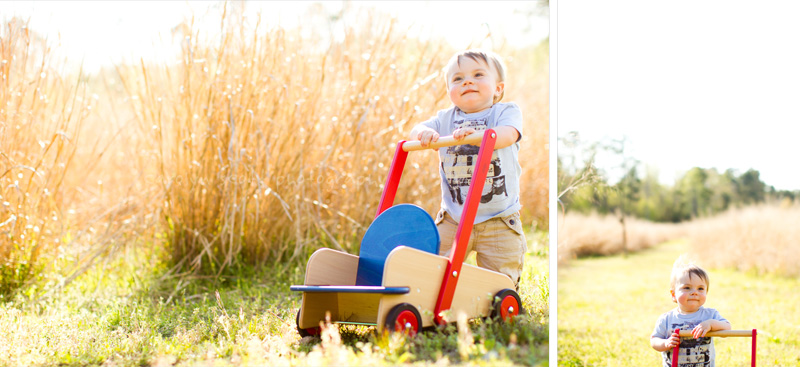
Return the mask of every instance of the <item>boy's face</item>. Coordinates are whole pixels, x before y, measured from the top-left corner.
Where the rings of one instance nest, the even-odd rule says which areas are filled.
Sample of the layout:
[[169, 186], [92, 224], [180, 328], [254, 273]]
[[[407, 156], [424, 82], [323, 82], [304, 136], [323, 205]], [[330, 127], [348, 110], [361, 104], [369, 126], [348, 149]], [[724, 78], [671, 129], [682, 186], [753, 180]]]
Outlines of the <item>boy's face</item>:
[[448, 78], [449, 99], [459, 108], [466, 113], [472, 113], [481, 111], [492, 106], [494, 102], [494, 98], [501, 95], [505, 83], [497, 81], [498, 77], [496, 70], [483, 62], [476, 61], [468, 57], [461, 57], [460, 62], [453, 64], [447, 72]]
[[670, 291], [674, 302], [678, 303], [680, 310], [684, 313], [691, 313], [695, 312], [705, 303], [708, 285], [698, 276], [690, 274], [685, 274], [676, 281], [673, 289]]

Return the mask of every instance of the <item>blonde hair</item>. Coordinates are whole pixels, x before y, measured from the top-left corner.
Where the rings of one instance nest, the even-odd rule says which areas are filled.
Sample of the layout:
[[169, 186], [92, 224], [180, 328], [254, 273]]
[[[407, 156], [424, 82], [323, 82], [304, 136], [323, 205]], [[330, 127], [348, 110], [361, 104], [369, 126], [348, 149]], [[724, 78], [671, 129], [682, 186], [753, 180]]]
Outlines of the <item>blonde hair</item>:
[[707, 291], [710, 286], [710, 283], [708, 275], [705, 270], [688, 259], [686, 255], [681, 255], [674, 263], [670, 278], [670, 289], [674, 291], [676, 283], [682, 276], [687, 275], [687, 276], [696, 275], [705, 282]]
[[[501, 58], [493, 52], [476, 49], [460, 51], [451, 57], [444, 69], [445, 71], [444, 76], [446, 84], [449, 88], [449, 78], [448, 71], [455, 65], [460, 65], [461, 58], [468, 58], [478, 62], [482, 62], [488, 66], [494, 68], [497, 73], [497, 82], [504, 82], [505, 78], [505, 65]], [[504, 91], [501, 91], [501, 95], [494, 97], [493, 104], [501, 101], [504, 95]]]

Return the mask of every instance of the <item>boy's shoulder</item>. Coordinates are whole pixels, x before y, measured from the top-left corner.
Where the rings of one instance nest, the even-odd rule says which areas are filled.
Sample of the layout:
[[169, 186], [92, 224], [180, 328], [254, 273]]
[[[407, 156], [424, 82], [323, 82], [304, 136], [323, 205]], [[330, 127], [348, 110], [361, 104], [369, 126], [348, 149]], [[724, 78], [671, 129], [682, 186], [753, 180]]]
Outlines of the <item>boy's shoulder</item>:
[[[494, 104], [488, 109], [480, 112], [476, 112], [476, 114], [482, 113], [487, 113], [493, 110], [498, 112], [503, 111], [508, 109], [517, 110], [522, 110], [517, 103], [513, 102], [499, 102]], [[437, 115], [444, 115], [465, 114], [457, 106], [453, 105], [445, 109], [442, 109], [437, 112]]]
[[675, 317], [675, 316], [680, 314], [678, 307], [675, 307], [663, 313], [659, 316], [659, 319], [662, 319], [671, 317]]
[[508, 101], [510, 102], [498, 102], [493, 105], [493, 109], [495, 106], [496, 108], [505, 109], [507, 108], [520, 109], [519, 105], [514, 102]]
[[675, 319], [681, 319], [706, 318], [715, 314], [720, 314], [716, 309], [702, 306], [695, 312], [690, 314], [684, 314], [680, 312], [678, 306], [662, 314], [659, 318], [662, 319], [668, 318]]

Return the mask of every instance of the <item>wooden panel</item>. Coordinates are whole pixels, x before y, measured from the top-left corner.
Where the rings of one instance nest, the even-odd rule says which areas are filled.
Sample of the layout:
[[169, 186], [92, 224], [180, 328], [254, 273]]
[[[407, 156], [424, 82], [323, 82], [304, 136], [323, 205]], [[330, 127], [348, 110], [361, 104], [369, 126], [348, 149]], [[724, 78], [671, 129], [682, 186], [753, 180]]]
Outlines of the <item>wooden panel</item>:
[[352, 293], [338, 293], [338, 314], [335, 321], [357, 323], [376, 323], [379, 304], [382, 294]]
[[381, 294], [359, 293], [304, 293], [300, 319], [300, 328], [309, 328], [319, 326], [319, 322], [325, 319], [326, 312], [330, 312], [331, 322], [354, 323], [375, 323], [377, 315]]
[[[334, 285], [351, 286], [355, 284], [358, 260], [358, 256], [335, 250], [324, 248], [314, 252], [308, 260], [305, 278], [305, 285]], [[309, 328], [318, 326], [320, 320], [324, 320], [326, 311], [331, 311], [332, 318], [336, 318], [339, 313], [339, 305], [337, 293], [304, 293], [301, 305], [300, 328]]]
[[326, 248], [322, 248], [314, 252], [308, 261], [304, 285], [337, 285], [348, 286], [355, 285], [358, 262], [358, 256], [343, 252]]
[[319, 321], [325, 319], [326, 312], [331, 312], [332, 318], [339, 314], [338, 305], [338, 298], [336, 293], [303, 293], [299, 323], [300, 328], [306, 329], [319, 326]]
[[379, 332], [383, 330], [386, 315], [391, 308], [400, 303], [408, 303], [416, 306], [422, 317], [423, 327], [433, 325], [433, 311], [438, 295], [439, 290], [448, 259], [444, 257], [402, 246], [393, 250], [387, 258], [383, 276], [383, 286], [403, 286], [411, 288], [409, 294], [399, 295], [386, 295], [381, 298], [377, 316], [377, 326]]
[[[448, 259], [406, 247], [398, 247], [388, 256], [384, 276], [384, 286], [406, 286], [411, 288], [410, 293], [403, 295], [385, 295], [381, 300], [377, 317], [378, 330], [382, 331], [386, 315], [391, 308], [400, 303], [408, 303], [417, 307], [422, 317], [423, 327], [434, 325], [433, 312]], [[493, 296], [503, 289], [515, 289], [512, 280], [503, 274], [467, 264], [463, 264], [451, 308], [446, 319], [450, 322], [454, 322], [458, 312], [465, 312], [469, 318], [488, 316]]]
[[453, 323], [458, 312], [465, 312], [469, 318], [489, 315], [492, 299], [496, 293], [504, 289], [515, 289], [514, 285], [510, 278], [504, 274], [467, 264], [463, 264], [451, 307], [451, 317], [447, 320]]

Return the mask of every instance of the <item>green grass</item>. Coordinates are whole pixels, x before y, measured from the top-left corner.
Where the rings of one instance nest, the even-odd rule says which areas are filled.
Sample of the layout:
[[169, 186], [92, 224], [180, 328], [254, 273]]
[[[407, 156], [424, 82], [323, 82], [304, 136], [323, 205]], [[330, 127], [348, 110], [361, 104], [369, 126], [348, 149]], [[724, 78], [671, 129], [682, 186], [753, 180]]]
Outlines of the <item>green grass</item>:
[[[649, 346], [649, 336], [659, 315], [676, 306], [670, 299], [668, 288], [669, 274], [673, 263], [680, 254], [688, 251], [687, 245], [681, 241], [663, 244], [627, 257], [615, 256], [575, 260], [558, 268], [558, 366], [658, 366], [659, 354]], [[800, 366], [800, 323], [797, 316], [797, 307], [800, 303], [800, 279], [744, 273], [726, 269], [708, 269], [710, 273], [710, 285], [706, 306], [715, 308], [732, 323], [733, 329], [758, 329], [757, 366]], [[750, 366], [750, 338], [717, 338], [715, 342], [717, 366]]]
[[0, 305], [0, 365], [116, 365], [129, 366], [158, 365], [162, 366], [215, 365], [386, 365], [409, 364], [531, 365], [546, 366], [548, 357], [548, 300], [547, 233], [532, 233], [520, 293], [529, 315], [518, 317], [512, 324], [471, 320], [467, 327], [448, 326], [446, 330], [423, 333], [413, 338], [377, 336], [372, 327], [345, 326], [329, 328], [319, 337], [301, 339], [295, 329], [294, 320], [301, 296], [288, 290], [290, 284], [302, 284], [305, 263], [275, 264], [268, 268], [238, 268], [235, 275], [213, 279], [170, 278], [160, 279], [165, 270], [162, 265], [142, 266], [143, 260], [130, 249], [116, 260], [92, 269], [59, 293], [43, 300], [26, 299], [23, 295]]

